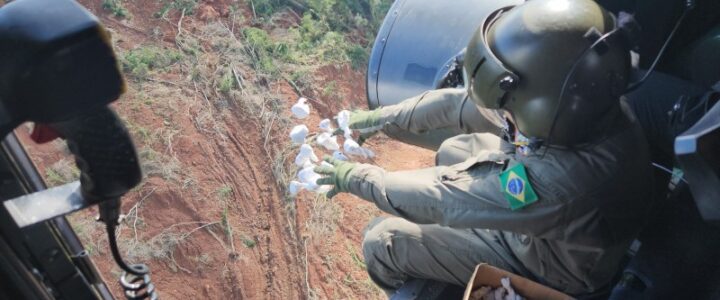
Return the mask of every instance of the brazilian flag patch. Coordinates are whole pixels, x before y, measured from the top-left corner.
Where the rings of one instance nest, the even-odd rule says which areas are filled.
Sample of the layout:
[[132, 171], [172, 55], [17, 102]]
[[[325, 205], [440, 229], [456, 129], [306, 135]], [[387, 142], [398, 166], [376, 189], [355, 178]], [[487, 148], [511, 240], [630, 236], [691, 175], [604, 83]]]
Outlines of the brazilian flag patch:
[[526, 170], [522, 164], [516, 164], [516, 165], [508, 169], [499, 175], [500, 182], [502, 191], [512, 210], [516, 210], [524, 207], [537, 201], [538, 198], [531, 185], [527, 177]]

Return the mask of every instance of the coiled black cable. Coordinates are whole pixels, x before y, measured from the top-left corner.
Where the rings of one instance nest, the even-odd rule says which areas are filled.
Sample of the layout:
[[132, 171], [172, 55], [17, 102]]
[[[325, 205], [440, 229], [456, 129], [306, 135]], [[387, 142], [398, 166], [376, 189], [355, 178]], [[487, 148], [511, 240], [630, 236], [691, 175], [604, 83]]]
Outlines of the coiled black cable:
[[111, 252], [114, 259], [120, 268], [124, 271], [120, 278], [121, 287], [123, 288], [125, 297], [129, 300], [142, 300], [146, 299], [155, 300], [159, 299], [154, 284], [153, 284], [149, 275], [149, 268], [144, 264], [136, 264], [128, 265], [123, 261], [118, 248], [115, 231], [117, 225], [112, 222], [107, 222], [106, 227], [108, 234], [108, 238]]

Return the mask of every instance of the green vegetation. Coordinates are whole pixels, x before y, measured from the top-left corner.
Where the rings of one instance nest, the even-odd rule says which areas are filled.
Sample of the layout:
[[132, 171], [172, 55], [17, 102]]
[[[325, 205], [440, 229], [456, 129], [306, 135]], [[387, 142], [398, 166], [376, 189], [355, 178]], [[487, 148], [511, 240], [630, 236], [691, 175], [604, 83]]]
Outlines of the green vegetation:
[[46, 172], [46, 181], [48, 186], [56, 186], [61, 185], [65, 183], [67, 183], [65, 179], [65, 178], [56, 171], [52, 169], [47, 169]]
[[155, 17], [164, 18], [167, 14], [173, 10], [186, 15], [191, 15], [196, 7], [198, 2], [197, 0], [174, 0], [170, 1], [163, 1], [163, 5], [159, 11], [155, 13]]
[[338, 92], [337, 87], [337, 82], [333, 80], [326, 84], [322, 91], [322, 95], [325, 97], [333, 97]]
[[223, 226], [226, 236], [231, 237], [232, 235], [232, 229], [229, 222], [228, 212], [228, 208], [226, 206], [223, 210], [223, 212], [221, 214], [221, 225]]
[[78, 179], [80, 175], [80, 172], [78, 168], [68, 160], [64, 159], [61, 159], [47, 168], [45, 171], [45, 180], [48, 186], [57, 186], [68, 183]]
[[178, 62], [183, 58], [183, 54], [178, 51], [170, 49], [166, 49], [153, 46], [145, 46], [130, 50], [123, 55], [122, 63], [124, 71], [135, 77], [137, 79], [144, 79], [148, 77], [149, 73], [153, 70], [166, 68]]
[[218, 85], [218, 89], [221, 93], [225, 94], [229, 94], [232, 89], [236, 87], [236, 81], [230, 69], [226, 69], [223, 76], [220, 79]]
[[217, 190], [217, 194], [220, 199], [224, 200], [229, 198], [233, 191], [232, 187], [228, 186], [229, 185], [224, 185]]
[[355, 69], [360, 69], [367, 64], [369, 48], [386, 12], [392, 3], [390, 0], [252, 0], [251, 4], [255, 18], [255, 23], [260, 24], [262, 28], [273, 27], [274, 16], [290, 9], [302, 16], [298, 26], [289, 28], [286, 35], [276, 37], [259, 28], [246, 28], [242, 33], [255, 70], [264, 75], [273, 75], [281, 73], [291, 74], [289, 79], [297, 84], [299, 89], [304, 89], [296, 73], [297, 66], [308, 65], [339, 65], [347, 63]]
[[166, 180], [178, 181], [180, 178], [180, 172], [181, 168], [180, 163], [177, 159], [160, 153], [147, 146], [145, 146], [138, 151], [138, 155], [140, 160], [141, 168], [143, 172], [146, 176], [159, 176]]
[[358, 268], [362, 270], [366, 270], [367, 267], [366, 264], [360, 256], [355, 250], [352, 246], [346, 243], [346, 247], [349, 254], [354, 265], [358, 267]]
[[229, 208], [225, 207], [221, 215], [221, 225], [225, 234], [225, 236], [228, 242], [231, 246], [232, 251], [233, 255], [236, 255], [234, 243], [233, 230], [232, 224], [231, 226], [228, 215], [228, 209]]
[[338, 88], [338, 86], [337, 81], [333, 80], [331, 81], [326, 83], [321, 92], [322, 96], [326, 98], [331, 100], [338, 101], [341, 99], [340, 92]]
[[101, 254], [104, 252], [106, 245], [106, 241], [102, 240], [104, 236], [104, 227], [102, 223], [96, 221], [91, 217], [84, 213], [78, 212], [67, 216], [75, 233], [81, 241], [85, 249], [89, 255], [94, 255]]
[[306, 68], [299, 68], [292, 71], [288, 79], [292, 81], [302, 93], [305, 91], [312, 88], [312, 75], [310, 71]]
[[129, 17], [130, 15], [129, 11], [123, 6], [122, 0], [103, 0], [102, 4], [102, 8], [110, 12], [117, 17], [124, 18]]
[[243, 36], [246, 42], [246, 49], [251, 58], [253, 67], [258, 71], [271, 75], [277, 71], [277, 69], [271, 57], [277, 57], [275, 50], [277, 46], [274, 42], [272, 42], [268, 34], [262, 29], [249, 27], [243, 30]]
[[329, 31], [347, 32], [353, 29], [371, 30], [370, 35], [374, 34], [392, 3], [392, 0], [251, 0], [255, 15], [260, 18], [268, 19], [274, 14], [288, 7], [298, 12], [307, 15], [311, 15], [313, 19], [318, 20], [327, 25]]
[[256, 246], [257, 242], [254, 240], [246, 236], [243, 236], [242, 238], [242, 242], [245, 247], [248, 248], [252, 248]]
[[145, 127], [134, 124], [127, 119], [123, 118], [123, 122], [131, 133], [133, 140], [142, 142], [144, 144], [148, 144], [153, 142], [153, 134]]
[[356, 44], [351, 46], [346, 52], [350, 61], [352, 68], [357, 70], [365, 67], [368, 62], [369, 56], [368, 51], [370, 51], [366, 48]]
[[283, 6], [286, 1], [280, 0], [250, 0], [254, 15], [264, 17], [268, 17], [272, 15], [278, 8]]

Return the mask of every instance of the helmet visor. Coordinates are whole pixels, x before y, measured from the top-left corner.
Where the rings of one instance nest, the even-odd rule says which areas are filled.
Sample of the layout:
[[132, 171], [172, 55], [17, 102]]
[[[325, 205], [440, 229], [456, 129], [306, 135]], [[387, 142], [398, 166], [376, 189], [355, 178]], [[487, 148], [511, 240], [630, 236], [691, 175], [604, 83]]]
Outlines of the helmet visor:
[[469, 81], [467, 85], [469, 89], [469, 94], [476, 103], [484, 107], [496, 109], [503, 108], [504, 104], [509, 97], [509, 93], [516, 88], [519, 83], [519, 76], [505, 66], [493, 53], [487, 40], [487, 35], [493, 24], [506, 12], [515, 6], [509, 6], [497, 10], [490, 14], [482, 23], [471, 40], [468, 48], [465, 67]]

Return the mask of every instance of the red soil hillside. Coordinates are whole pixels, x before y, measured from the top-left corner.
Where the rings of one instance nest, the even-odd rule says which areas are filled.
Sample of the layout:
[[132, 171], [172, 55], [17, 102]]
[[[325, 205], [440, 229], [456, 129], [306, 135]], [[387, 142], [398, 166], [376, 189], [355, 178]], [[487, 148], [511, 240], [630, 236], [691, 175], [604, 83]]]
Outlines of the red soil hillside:
[[[110, 30], [119, 55], [130, 61], [134, 55], [151, 55], [157, 61], [149, 70], [124, 67], [129, 83], [128, 92], [114, 106], [126, 122], [134, 137], [147, 179], [123, 199], [123, 212], [126, 216], [120, 229], [121, 249], [129, 261], [149, 263], [153, 281], [164, 299], [357, 299], [380, 298], [384, 295], [372, 284], [365, 272], [360, 244], [365, 223], [382, 213], [366, 201], [344, 194], [327, 201], [305, 192], [293, 200], [286, 195], [285, 186], [296, 170], [292, 164], [297, 148], [289, 144], [287, 134], [296, 121], [291, 118], [289, 108], [297, 98], [299, 89], [311, 99], [312, 115], [301, 122], [316, 132], [320, 119], [331, 117], [340, 110], [365, 107], [365, 70], [353, 70], [347, 63], [308, 68], [311, 86], [293, 86], [295, 82], [261, 74], [240, 48], [247, 46], [240, 33], [243, 28], [254, 25], [251, 3], [226, 0], [200, 1], [191, 15], [172, 8], [163, 16], [157, 16], [169, 2], [149, 0], [120, 1], [130, 17], [119, 18], [99, 0], [81, 0]], [[109, 286], [120, 299], [119, 270], [112, 261], [101, 225], [93, 222], [95, 212], [83, 211], [70, 218]], [[373, 163], [391, 170], [409, 169], [432, 165], [432, 153], [378, 136], [367, 144], [378, 154]], [[27, 139], [27, 127], [22, 127], [18, 132], [42, 173], [52, 185], [73, 177], [72, 163], [59, 142], [36, 146]], [[279, 27], [265, 28], [273, 38], [282, 38], [298, 26], [299, 16], [289, 9], [275, 22]]]

